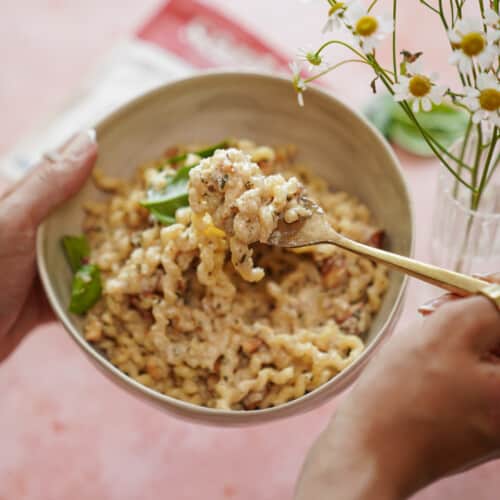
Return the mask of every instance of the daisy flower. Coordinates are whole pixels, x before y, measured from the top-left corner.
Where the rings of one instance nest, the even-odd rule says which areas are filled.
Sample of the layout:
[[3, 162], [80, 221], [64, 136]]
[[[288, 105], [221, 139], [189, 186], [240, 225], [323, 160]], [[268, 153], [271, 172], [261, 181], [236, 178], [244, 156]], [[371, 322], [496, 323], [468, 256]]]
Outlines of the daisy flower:
[[490, 31], [486, 34], [483, 30], [483, 23], [481, 19], [477, 18], [464, 18], [456, 23], [455, 27], [449, 31], [449, 38], [452, 44], [454, 51], [450, 58], [450, 63], [457, 65], [460, 71], [465, 74], [469, 74], [473, 68], [473, 62], [483, 69], [488, 69], [493, 63], [499, 53], [499, 49], [494, 43], [496, 37], [495, 30]]
[[473, 123], [477, 124], [483, 121], [489, 122], [496, 126], [500, 126], [500, 115], [499, 111], [500, 105], [500, 85], [495, 75], [484, 73], [480, 73], [477, 78], [477, 88], [469, 87], [464, 87], [466, 95], [461, 102], [466, 105], [470, 110], [474, 112], [472, 117]]
[[304, 106], [303, 92], [307, 89], [306, 83], [301, 76], [301, 67], [295, 60], [288, 65], [292, 73], [292, 82], [296, 92], [297, 92], [297, 98], [299, 106]]
[[299, 49], [297, 58], [301, 61], [307, 63], [307, 67], [308, 71], [312, 71], [315, 69], [321, 68], [326, 65], [326, 63], [321, 55], [317, 54], [317, 53], [312, 47], [303, 48]]
[[400, 76], [399, 83], [396, 83], [393, 88], [395, 92], [394, 99], [398, 102], [406, 100], [412, 101], [412, 108], [415, 113], [421, 109], [424, 111], [430, 111], [432, 108], [432, 104], [440, 104], [447, 89], [445, 86], [437, 86], [434, 82], [440, 77], [435, 73], [431, 73], [428, 77], [424, 72], [420, 61], [407, 64], [408, 76]]
[[369, 13], [365, 7], [355, 0], [350, 4], [345, 13], [346, 19], [351, 27], [353, 33], [360, 46], [365, 53], [371, 53], [379, 43], [383, 39], [394, 30], [394, 25], [392, 17], [386, 15], [382, 16], [376, 16]]
[[340, 29], [343, 25], [342, 20], [343, 22], [345, 12], [347, 8], [352, 2], [352, 0], [343, 1], [338, 1], [333, 5], [330, 8], [328, 12], [328, 18], [322, 30], [323, 34], [334, 30], [335, 29]]

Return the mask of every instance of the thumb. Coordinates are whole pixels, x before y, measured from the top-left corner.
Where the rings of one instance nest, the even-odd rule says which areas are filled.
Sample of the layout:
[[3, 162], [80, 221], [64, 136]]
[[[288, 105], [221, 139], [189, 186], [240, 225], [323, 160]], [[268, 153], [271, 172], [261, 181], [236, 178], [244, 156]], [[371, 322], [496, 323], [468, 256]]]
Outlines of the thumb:
[[23, 179], [11, 188], [2, 201], [2, 209], [12, 217], [34, 229], [52, 210], [75, 194], [82, 186], [90, 173], [95, 162], [97, 154], [97, 147], [94, 130], [76, 134], [54, 153], [46, 154], [41, 162]]

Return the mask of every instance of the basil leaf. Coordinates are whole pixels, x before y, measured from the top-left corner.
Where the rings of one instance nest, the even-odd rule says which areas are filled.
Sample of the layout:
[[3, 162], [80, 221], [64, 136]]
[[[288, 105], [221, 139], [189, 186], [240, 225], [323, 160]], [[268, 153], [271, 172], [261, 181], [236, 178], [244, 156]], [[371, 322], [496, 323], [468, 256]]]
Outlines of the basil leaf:
[[[227, 148], [228, 144], [227, 140], [209, 147], [199, 150], [192, 153], [202, 158], [206, 158], [213, 155], [217, 149], [222, 149]], [[167, 159], [166, 162], [169, 165], [178, 163], [185, 160], [190, 153], [184, 153]]]
[[175, 221], [175, 213], [178, 208], [189, 206], [188, 193], [189, 172], [196, 165], [181, 167], [175, 174], [168, 179], [168, 183], [165, 189], [161, 191], [157, 191], [152, 189], [148, 190], [148, 198], [142, 201], [141, 205], [147, 208], [152, 212], [154, 217], [162, 223], [171, 224]]
[[100, 298], [102, 291], [102, 286], [99, 268], [95, 265], [90, 264], [82, 267], [77, 271], [73, 278], [71, 294], [71, 299], [69, 308], [70, 312], [81, 315], [88, 311]]
[[175, 217], [163, 214], [154, 208], [149, 208], [150, 212], [154, 219], [155, 219], [162, 224], [168, 226], [174, 224], [176, 221]]
[[90, 247], [85, 236], [73, 236], [67, 235], [62, 238], [61, 242], [68, 262], [73, 272], [75, 272], [83, 265], [90, 254]]

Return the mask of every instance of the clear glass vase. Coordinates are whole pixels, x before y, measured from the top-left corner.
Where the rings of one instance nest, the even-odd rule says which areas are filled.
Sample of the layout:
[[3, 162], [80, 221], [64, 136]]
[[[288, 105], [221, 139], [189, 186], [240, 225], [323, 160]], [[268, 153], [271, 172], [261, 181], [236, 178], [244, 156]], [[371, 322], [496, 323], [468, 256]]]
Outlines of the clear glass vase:
[[[467, 274], [500, 272], [500, 165], [494, 172], [480, 199], [477, 209], [473, 209], [474, 204], [472, 192], [456, 180], [452, 174], [443, 165], [438, 179], [431, 234], [431, 257], [434, 264]], [[476, 151], [476, 137], [470, 137], [464, 156], [464, 163], [474, 164]], [[464, 142], [460, 141], [449, 150], [459, 158]], [[472, 184], [472, 175], [462, 168], [460, 174], [464, 180]], [[487, 162], [487, 147], [478, 162]], [[492, 157], [492, 162], [498, 161], [498, 145]]]

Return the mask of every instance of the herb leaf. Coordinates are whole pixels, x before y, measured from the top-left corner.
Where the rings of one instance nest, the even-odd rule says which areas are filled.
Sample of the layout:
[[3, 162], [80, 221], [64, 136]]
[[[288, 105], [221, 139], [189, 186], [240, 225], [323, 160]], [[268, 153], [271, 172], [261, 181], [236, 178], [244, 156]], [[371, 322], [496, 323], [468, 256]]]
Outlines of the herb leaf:
[[90, 264], [82, 267], [77, 271], [73, 278], [71, 294], [71, 300], [69, 308], [70, 312], [81, 315], [88, 311], [100, 298], [102, 291], [102, 286], [99, 268], [96, 265]]
[[141, 205], [149, 209], [155, 218], [160, 222], [167, 225], [171, 224], [175, 222], [175, 213], [178, 208], [189, 206], [188, 195], [189, 172], [195, 165], [180, 168], [175, 174], [168, 179], [168, 183], [165, 189], [161, 191], [157, 191], [152, 189], [148, 190], [148, 198], [142, 201]]
[[65, 235], [61, 240], [66, 257], [73, 272], [76, 272], [83, 265], [90, 254], [90, 247], [85, 236], [77, 236]]
[[176, 221], [175, 217], [174, 217], [167, 215], [162, 214], [161, 212], [154, 208], [149, 208], [150, 212], [154, 219], [155, 219], [162, 224], [166, 226], [173, 225]]
[[[206, 158], [212, 156], [217, 149], [223, 149], [227, 147], [229, 142], [224, 141], [223, 142], [210, 146], [204, 149], [193, 152], [192, 153], [202, 158]], [[175, 164], [185, 160], [190, 153], [184, 153], [167, 159], [166, 162], [168, 165]]]

